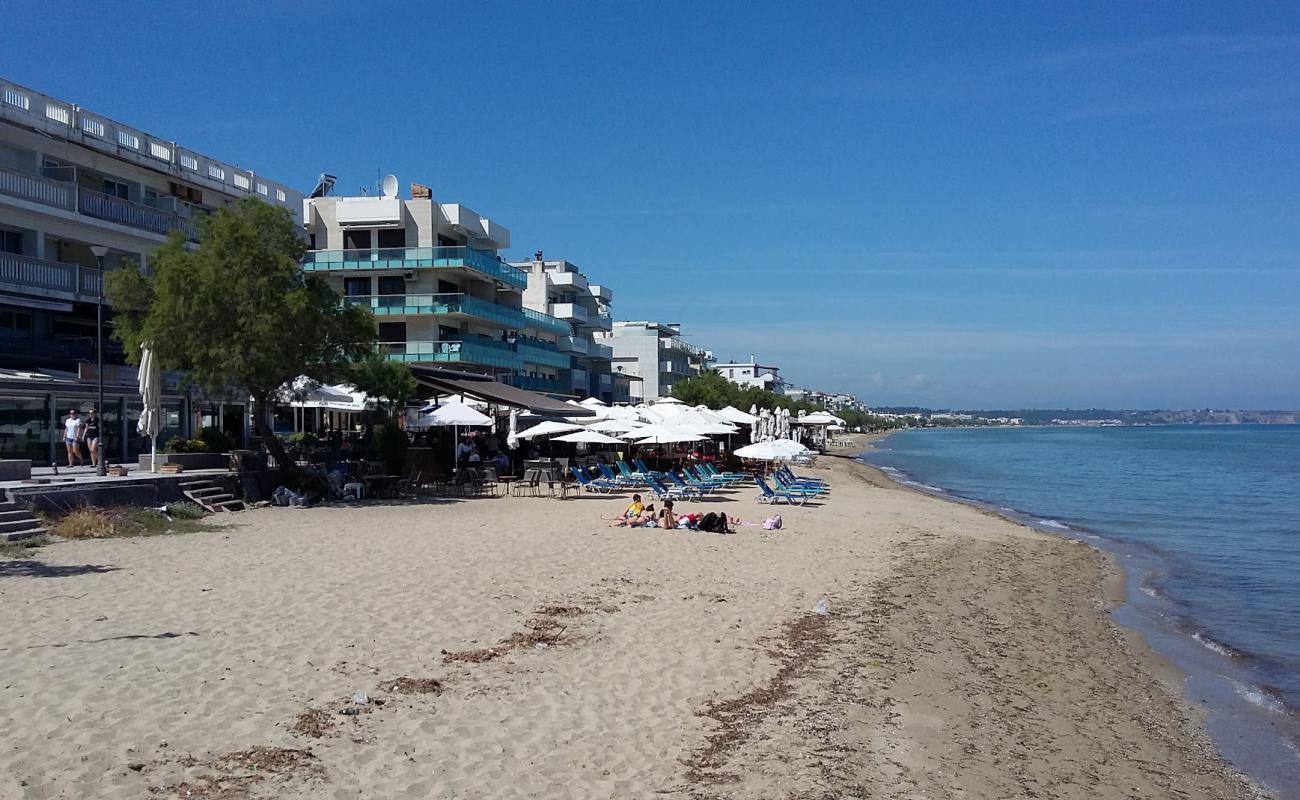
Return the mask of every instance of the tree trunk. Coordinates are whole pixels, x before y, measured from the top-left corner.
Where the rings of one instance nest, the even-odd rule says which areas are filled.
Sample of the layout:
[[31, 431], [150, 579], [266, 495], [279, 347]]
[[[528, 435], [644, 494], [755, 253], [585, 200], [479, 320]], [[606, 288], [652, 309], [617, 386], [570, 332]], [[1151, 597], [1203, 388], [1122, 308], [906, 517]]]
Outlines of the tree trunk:
[[296, 476], [298, 472], [296, 463], [287, 454], [281, 442], [267, 423], [269, 404], [267, 397], [258, 395], [255, 399], [254, 412], [254, 427], [267, 451], [272, 455], [278, 467], [290, 475]]

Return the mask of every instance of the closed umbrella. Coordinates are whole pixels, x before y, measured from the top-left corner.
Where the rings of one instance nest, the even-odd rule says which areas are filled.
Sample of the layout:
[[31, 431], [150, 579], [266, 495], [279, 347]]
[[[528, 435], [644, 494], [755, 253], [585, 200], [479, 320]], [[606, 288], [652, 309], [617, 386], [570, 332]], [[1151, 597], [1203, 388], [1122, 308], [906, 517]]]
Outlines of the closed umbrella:
[[139, 432], [149, 437], [151, 444], [150, 471], [156, 473], [156, 460], [157, 438], [162, 428], [161, 389], [161, 375], [156, 357], [149, 347], [142, 346], [141, 360], [138, 371], [139, 390], [142, 398], [143, 408], [137, 427]]

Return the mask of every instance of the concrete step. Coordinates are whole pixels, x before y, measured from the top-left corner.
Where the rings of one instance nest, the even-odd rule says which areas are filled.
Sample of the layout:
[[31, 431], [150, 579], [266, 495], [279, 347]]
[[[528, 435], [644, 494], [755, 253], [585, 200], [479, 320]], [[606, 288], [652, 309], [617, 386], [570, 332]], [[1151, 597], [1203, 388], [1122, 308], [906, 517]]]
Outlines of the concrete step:
[[30, 519], [31, 515], [29, 511], [15, 508], [13, 509], [0, 509], [0, 522], [18, 519]]
[[209, 480], [193, 480], [189, 481], [183, 481], [178, 484], [183, 490], [190, 489], [199, 489], [212, 487], [216, 486], [214, 482]]
[[245, 502], [241, 500], [229, 500], [212, 504], [214, 507], [221, 511], [232, 512], [236, 512], [246, 510]]
[[0, 542], [12, 543], [46, 535], [47, 531], [43, 528], [37, 527], [30, 527], [23, 530], [4, 532], [0, 532]]
[[0, 512], [7, 512], [11, 511], [18, 510], [18, 506], [14, 502], [10, 501], [0, 502]]
[[186, 494], [196, 497], [201, 496], [212, 496], [212, 495], [225, 493], [225, 490], [216, 486], [211, 486], [207, 487], [185, 490]]
[[0, 521], [0, 533], [6, 533], [24, 530], [38, 526], [38, 522], [29, 515], [24, 519], [18, 519], [6, 521]]

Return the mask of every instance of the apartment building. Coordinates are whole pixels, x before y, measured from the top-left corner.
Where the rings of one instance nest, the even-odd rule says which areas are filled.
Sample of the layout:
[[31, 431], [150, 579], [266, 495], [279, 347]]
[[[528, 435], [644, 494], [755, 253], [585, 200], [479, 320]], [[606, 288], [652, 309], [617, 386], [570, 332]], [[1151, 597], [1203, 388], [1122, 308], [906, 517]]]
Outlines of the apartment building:
[[612, 370], [613, 351], [609, 344], [597, 340], [597, 334], [608, 332], [612, 329], [611, 309], [613, 294], [609, 287], [593, 283], [572, 263], [562, 260], [545, 260], [541, 251], [537, 251], [532, 261], [510, 262], [528, 274], [528, 285], [524, 292], [524, 306], [569, 322], [574, 328], [573, 335], [559, 337], [558, 348], [570, 358], [569, 368], [560, 375], [569, 392], [579, 397], [596, 397], [607, 403], [630, 399], [630, 376], [619, 375]]
[[[96, 364], [97, 315], [102, 269], [110, 271], [129, 259], [147, 268], [151, 255], [175, 231], [193, 243], [200, 217], [249, 196], [299, 212], [303, 195], [282, 184], [72, 103], [0, 78], [0, 371], [0, 455], [49, 463], [58, 420], [72, 407], [91, 408], [98, 379]], [[122, 367], [125, 355], [104, 330], [106, 450], [112, 458], [130, 458], [140, 445], [130, 426], [139, 406], [134, 369]], [[238, 435], [244, 431], [242, 405], [199, 407], [177, 393], [166, 397], [164, 437], [203, 424], [216, 424]]]
[[399, 198], [396, 179], [391, 176], [379, 195], [311, 197], [303, 201], [303, 217], [310, 248], [304, 260], [304, 270], [324, 275], [349, 303], [367, 307], [376, 315], [381, 351], [390, 359], [419, 364], [438, 364], [488, 374], [522, 389], [567, 395], [572, 387], [562, 377], [572, 364], [569, 353], [560, 350], [560, 340], [575, 336], [572, 322], [523, 306], [523, 295], [529, 284], [528, 272], [503, 261], [497, 252], [510, 246], [510, 230], [464, 205], [436, 202], [427, 186], [412, 184], [409, 198]]
[[740, 386], [759, 388], [785, 396], [787, 385], [780, 375], [778, 367], [760, 365], [752, 354], [748, 361], [736, 361], [716, 364], [715, 369], [724, 377]]
[[597, 332], [596, 339], [611, 346], [613, 371], [618, 375], [630, 375], [635, 379], [630, 385], [630, 399], [635, 402], [650, 402], [670, 395], [674, 383], [681, 379], [697, 376], [714, 362], [712, 353], [690, 344], [681, 338], [680, 324], [645, 321], [619, 321], [613, 323], [611, 330]]

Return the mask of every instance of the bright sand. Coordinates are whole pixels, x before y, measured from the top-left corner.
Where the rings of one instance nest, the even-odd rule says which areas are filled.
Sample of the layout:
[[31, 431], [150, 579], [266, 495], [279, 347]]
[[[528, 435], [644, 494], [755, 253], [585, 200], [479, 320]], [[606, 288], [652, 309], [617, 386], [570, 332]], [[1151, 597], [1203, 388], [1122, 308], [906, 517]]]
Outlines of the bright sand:
[[[834, 482], [834, 497], [816, 508], [781, 508], [783, 531], [744, 527], [734, 536], [605, 527], [628, 499], [493, 498], [341, 508], [256, 510], [235, 518], [225, 530], [194, 535], [54, 543], [27, 559], [0, 562], [0, 798], [381, 798], [878, 797], [1239, 798], [1253, 795], [1214, 755], [1169, 671], [1108, 618], [1102, 587], [1117, 573], [1094, 548], [1046, 536], [976, 509], [897, 488], [867, 466], [826, 457], [809, 472]], [[721, 510], [756, 521], [771, 513], [744, 487], [715, 502], [681, 503], [678, 510]], [[437, 679], [442, 690], [406, 694], [392, 689], [399, 678]], [[828, 618], [809, 613], [822, 595], [830, 599]], [[303, 730], [291, 730], [307, 709], [321, 710]], [[373, 702], [351, 705], [358, 690]]]

